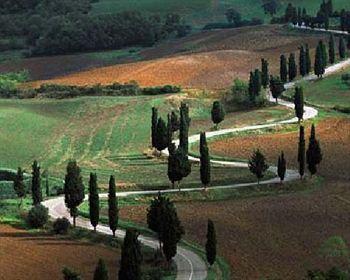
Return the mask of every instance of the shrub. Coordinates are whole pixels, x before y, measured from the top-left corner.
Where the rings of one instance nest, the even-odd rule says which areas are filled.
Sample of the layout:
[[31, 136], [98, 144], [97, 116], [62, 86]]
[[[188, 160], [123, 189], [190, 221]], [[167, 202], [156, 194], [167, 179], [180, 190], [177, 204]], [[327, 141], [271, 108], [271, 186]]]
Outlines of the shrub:
[[73, 271], [68, 268], [64, 268], [62, 271], [64, 278], [64, 280], [80, 280], [81, 278], [79, 274]]
[[63, 234], [61, 235], [67, 234], [67, 233], [69, 229], [71, 224], [67, 218], [63, 217], [64, 218], [60, 218], [56, 219], [54, 223], [53, 224], [53, 230], [55, 233], [56, 234]]
[[31, 208], [31, 209], [28, 214], [27, 219], [27, 223], [33, 228], [39, 228], [44, 226], [47, 222], [49, 217], [48, 214], [48, 209], [42, 205], [39, 204]]

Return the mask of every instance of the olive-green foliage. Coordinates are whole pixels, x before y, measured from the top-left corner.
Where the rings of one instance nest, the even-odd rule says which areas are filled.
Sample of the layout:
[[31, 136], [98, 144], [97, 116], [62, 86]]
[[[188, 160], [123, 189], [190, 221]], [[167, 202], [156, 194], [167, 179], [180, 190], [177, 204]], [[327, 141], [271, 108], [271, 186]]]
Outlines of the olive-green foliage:
[[49, 216], [48, 215], [48, 209], [42, 205], [40, 204], [33, 206], [29, 212], [28, 211], [27, 221], [28, 225], [33, 228], [40, 228], [44, 226], [48, 221]]

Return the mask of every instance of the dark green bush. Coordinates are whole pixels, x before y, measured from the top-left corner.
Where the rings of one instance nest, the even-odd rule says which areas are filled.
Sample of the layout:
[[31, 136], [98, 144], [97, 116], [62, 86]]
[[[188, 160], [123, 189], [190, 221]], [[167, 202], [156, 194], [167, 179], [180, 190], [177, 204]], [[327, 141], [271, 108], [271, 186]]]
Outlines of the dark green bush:
[[47, 222], [49, 217], [48, 214], [48, 210], [47, 208], [40, 204], [31, 208], [31, 209], [28, 214], [27, 218], [27, 222], [30, 227], [35, 228], [40, 228], [44, 226]]
[[59, 234], [66, 235], [71, 225], [68, 219], [64, 217], [62, 218], [57, 218], [53, 224], [53, 231], [56, 233], [54, 234]]

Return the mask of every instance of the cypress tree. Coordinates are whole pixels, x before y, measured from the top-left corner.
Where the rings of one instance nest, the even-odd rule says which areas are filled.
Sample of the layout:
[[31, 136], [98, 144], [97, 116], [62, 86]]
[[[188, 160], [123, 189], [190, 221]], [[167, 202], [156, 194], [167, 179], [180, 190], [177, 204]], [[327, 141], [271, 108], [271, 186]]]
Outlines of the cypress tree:
[[305, 48], [306, 65], [306, 74], [309, 74], [311, 71], [311, 60], [309, 47], [307, 44]]
[[315, 125], [314, 127], [314, 123], [311, 128], [311, 134], [309, 140], [309, 144], [308, 149], [306, 153], [306, 158], [308, 166], [308, 168], [311, 174], [312, 175], [316, 174], [317, 170], [317, 165], [321, 164], [322, 158], [322, 154], [319, 142], [316, 138]]
[[178, 114], [174, 111], [172, 111], [171, 116], [171, 125], [173, 132], [175, 132], [179, 130], [180, 126], [180, 122], [178, 116]]
[[301, 46], [299, 49], [300, 53], [299, 51], [299, 63], [300, 75], [304, 77], [305, 75], [306, 77], [307, 71], [306, 58], [306, 54], [304, 46]]
[[209, 264], [211, 266], [215, 263], [217, 251], [217, 246], [216, 233], [213, 221], [209, 219], [208, 221], [207, 230], [207, 239], [205, 247], [206, 251], [206, 257]]
[[219, 124], [224, 120], [225, 116], [225, 111], [220, 101], [214, 101], [212, 106], [211, 115], [212, 121], [215, 125], [215, 129], [217, 129]]
[[326, 45], [324, 44], [322, 40], [319, 42], [322, 54], [322, 56], [323, 68], [325, 69], [328, 63], [328, 57]]
[[188, 153], [188, 137], [190, 122], [191, 120], [189, 116], [189, 107], [183, 102], [182, 101], [180, 108], [180, 133], [179, 137], [180, 143], [179, 145], [187, 156]]
[[84, 200], [84, 187], [81, 175], [80, 173], [81, 171], [79, 167], [75, 161], [70, 161], [67, 166], [67, 171], [65, 178], [64, 188], [65, 200], [66, 207], [70, 210], [70, 214], [73, 218], [73, 222], [74, 228], [76, 225], [76, 218], [78, 213], [77, 208]]
[[138, 234], [135, 230], [131, 229], [127, 229], [122, 248], [120, 266], [119, 275], [118, 280], [141, 280], [142, 278], [141, 267], [142, 259], [141, 246], [138, 240]]
[[300, 126], [299, 131], [299, 135], [298, 152], [298, 156], [299, 170], [300, 178], [302, 179], [304, 175], [305, 171], [305, 136], [304, 127], [302, 126]]
[[329, 28], [330, 21], [329, 23], [330, 20], [328, 15], [327, 13], [324, 17], [324, 24], [325, 30], [328, 30]]
[[109, 223], [109, 227], [113, 233], [113, 237], [115, 237], [115, 233], [117, 229], [118, 225], [118, 219], [119, 215], [118, 202], [116, 194], [116, 187], [115, 180], [114, 176], [110, 176], [109, 182], [108, 201], [108, 211]]
[[249, 95], [249, 99], [251, 103], [254, 103], [256, 95], [255, 97], [255, 94], [256, 90], [255, 89], [255, 77], [253, 72], [251, 70], [250, 74], [248, 90]]
[[329, 62], [330, 64], [334, 64], [335, 62], [335, 42], [333, 34], [330, 35], [329, 44]]
[[259, 69], [255, 69], [254, 74], [254, 88], [255, 92], [254, 93], [256, 97], [259, 96], [262, 88], [262, 80], [261, 71], [260, 73]]
[[282, 150], [281, 154], [278, 159], [278, 168], [277, 172], [279, 177], [281, 181], [282, 182], [283, 182], [285, 177], [286, 171], [286, 162], [283, 151]]
[[317, 75], [317, 77], [322, 77], [325, 72], [325, 70], [323, 60], [322, 49], [320, 44], [317, 46], [315, 58], [314, 71], [315, 75]]
[[261, 59], [261, 64], [262, 62], [261, 69], [262, 67], [261, 72], [262, 73], [261, 76], [262, 86], [266, 89], [268, 87], [269, 83], [269, 70], [268, 68], [269, 64], [267, 60], [263, 59]]
[[265, 156], [261, 153], [259, 149], [255, 151], [254, 152], [248, 164], [249, 168], [250, 171], [256, 176], [258, 180], [258, 184], [260, 184], [260, 180], [264, 177], [265, 173], [268, 169], [269, 167], [266, 162]]
[[167, 148], [169, 140], [168, 139], [168, 129], [166, 124], [164, 120], [160, 117], [159, 118], [157, 122], [156, 135], [156, 146], [155, 146], [158, 151], [161, 151]]
[[158, 116], [158, 112], [157, 108], [153, 107], [152, 110], [152, 120], [151, 133], [152, 143], [152, 147], [156, 148], [157, 144], [157, 128]]
[[278, 103], [278, 99], [282, 94], [285, 90], [285, 88], [283, 82], [278, 78], [280, 77], [275, 77], [271, 76], [270, 79], [270, 91], [274, 99], [275, 97], [277, 105]]
[[37, 205], [41, 203], [42, 201], [42, 196], [40, 174], [40, 167], [37, 161], [36, 160], [33, 162], [32, 169], [32, 191], [33, 205]]
[[294, 100], [295, 110], [295, 114], [299, 121], [299, 122], [303, 119], [304, 111], [304, 102], [303, 89], [300, 87], [296, 87], [295, 89]]
[[175, 183], [177, 181], [180, 188], [180, 181], [191, 173], [191, 164], [188, 158], [188, 154], [186, 154], [182, 147], [178, 147], [177, 150], [174, 143], [173, 143], [169, 146], [168, 167], [168, 177], [172, 184], [172, 185], [174, 189]]
[[295, 56], [294, 53], [291, 53], [289, 57], [288, 64], [288, 71], [289, 81], [293, 81], [296, 78], [297, 74], [297, 68], [295, 60]]
[[211, 166], [210, 162], [209, 149], [206, 143], [206, 136], [204, 132], [200, 134], [200, 175], [201, 181], [204, 187], [207, 187], [211, 180]]
[[89, 213], [91, 225], [94, 227], [94, 231], [95, 231], [99, 221], [99, 198], [97, 182], [97, 177], [96, 173], [90, 173], [89, 186]]
[[24, 183], [24, 177], [22, 169], [19, 166], [17, 170], [17, 171], [13, 185], [14, 186], [14, 190], [18, 198], [20, 199], [19, 208], [21, 207], [23, 200], [23, 199], [26, 195], [26, 187]]
[[345, 59], [346, 57], [346, 49], [345, 42], [343, 37], [340, 37], [339, 40], [339, 56], [341, 59]]
[[173, 131], [171, 118], [171, 114], [168, 114], [167, 131], [167, 136], [168, 142], [167, 146], [170, 147], [168, 146], [172, 143], [173, 139]]
[[108, 271], [105, 262], [101, 259], [99, 259], [98, 263], [95, 270], [93, 280], [107, 280], [109, 279], [108, 275]]
[[280, 60], [280, 78], [284, 84], [285, 82], [286, 84], [288, 76], [287, 63], [286, 57], [283, 55], [281, 55]]

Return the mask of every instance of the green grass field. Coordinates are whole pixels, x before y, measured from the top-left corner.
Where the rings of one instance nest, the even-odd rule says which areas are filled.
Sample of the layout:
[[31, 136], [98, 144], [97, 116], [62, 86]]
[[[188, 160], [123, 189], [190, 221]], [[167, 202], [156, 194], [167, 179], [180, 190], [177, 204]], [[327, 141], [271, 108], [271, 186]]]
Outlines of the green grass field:
[[[132, 10], [140, 11], [143, 13], [152, 13], [165, 14], [173, 12], [181, 15], [188, 21], [196, 25], [201, 25], [209, 22], [220, 21], [224, 21], [225, 19], [224, 13], [228, 8], [233, 7], [237, 9], [242, 14], [244, 18], [249, 18], [256, 17], [267, 20], [269, 16], [265, 15], [261, 6], [261, 0], [248, 0], [244, 1], [234, 0], [179, 0], [175, 1], [169, 0], [101, 0], [93, 5], [93, 12], [98, 13], [111, 13]], [[321, 0], [281, 0], [282, 6], [279, 12], [280, 13], [284, 12], [286, 5], [290, 2], [297, 6], [305, 7], [310, 13], [315, 13], [320, 5]], [[350, 9], [350, 2], [347, 0], [335, 0], [333, 1], [335, 9]]]
[[[0, 119], [2, 123], [0, 137], [0, 167], [16, 169], [19, 165], [29, 172], [32, 161], [36, 159], [41, 163], [42, 170], [48, 169], [50, 176], [63, 178], [68, 160], [76, 159], [82, 168], [83, 175], [86, 179], [91, 171], [97, 172], [101, 188], [106, 186], [110, 175], [116, 175], [117, 180], [122, 186], [142, 188], [162, 188], [170, 186], [166, 175], [167, 165], [166, 160], [149, 158], [144, 154], [149, 150], [151, 109], [153, 105], [159, 108], [160, 113], [164, 118], [168, 112], [179, 107], [180, 101], [178, 97], [163, 96], [155, 97], [141, 96], [137, 97], [89, 97], [61, 100], [36, 99], [30, 100], [0, 100]], [[275, 119], [285, 118], [290, 112], [281, 107], [269, 107], [255, 111], [234, 112], [229, 114], [222, 127], [259, 123]], [[190, 134], [212, 129], [212, 124], [210, 119], [211, 99], [188, 99], [192, 120]], [[213, 168], [213, 183], [218, 184], [224, 184], [228, 182], [245, 182], [251, 180], [251, 176], [247, 170], [238, 170], [227, 168]], [[192, 174], [182, 182], [186, 186], [199, 186], [199, 167], [194, 165]]]

